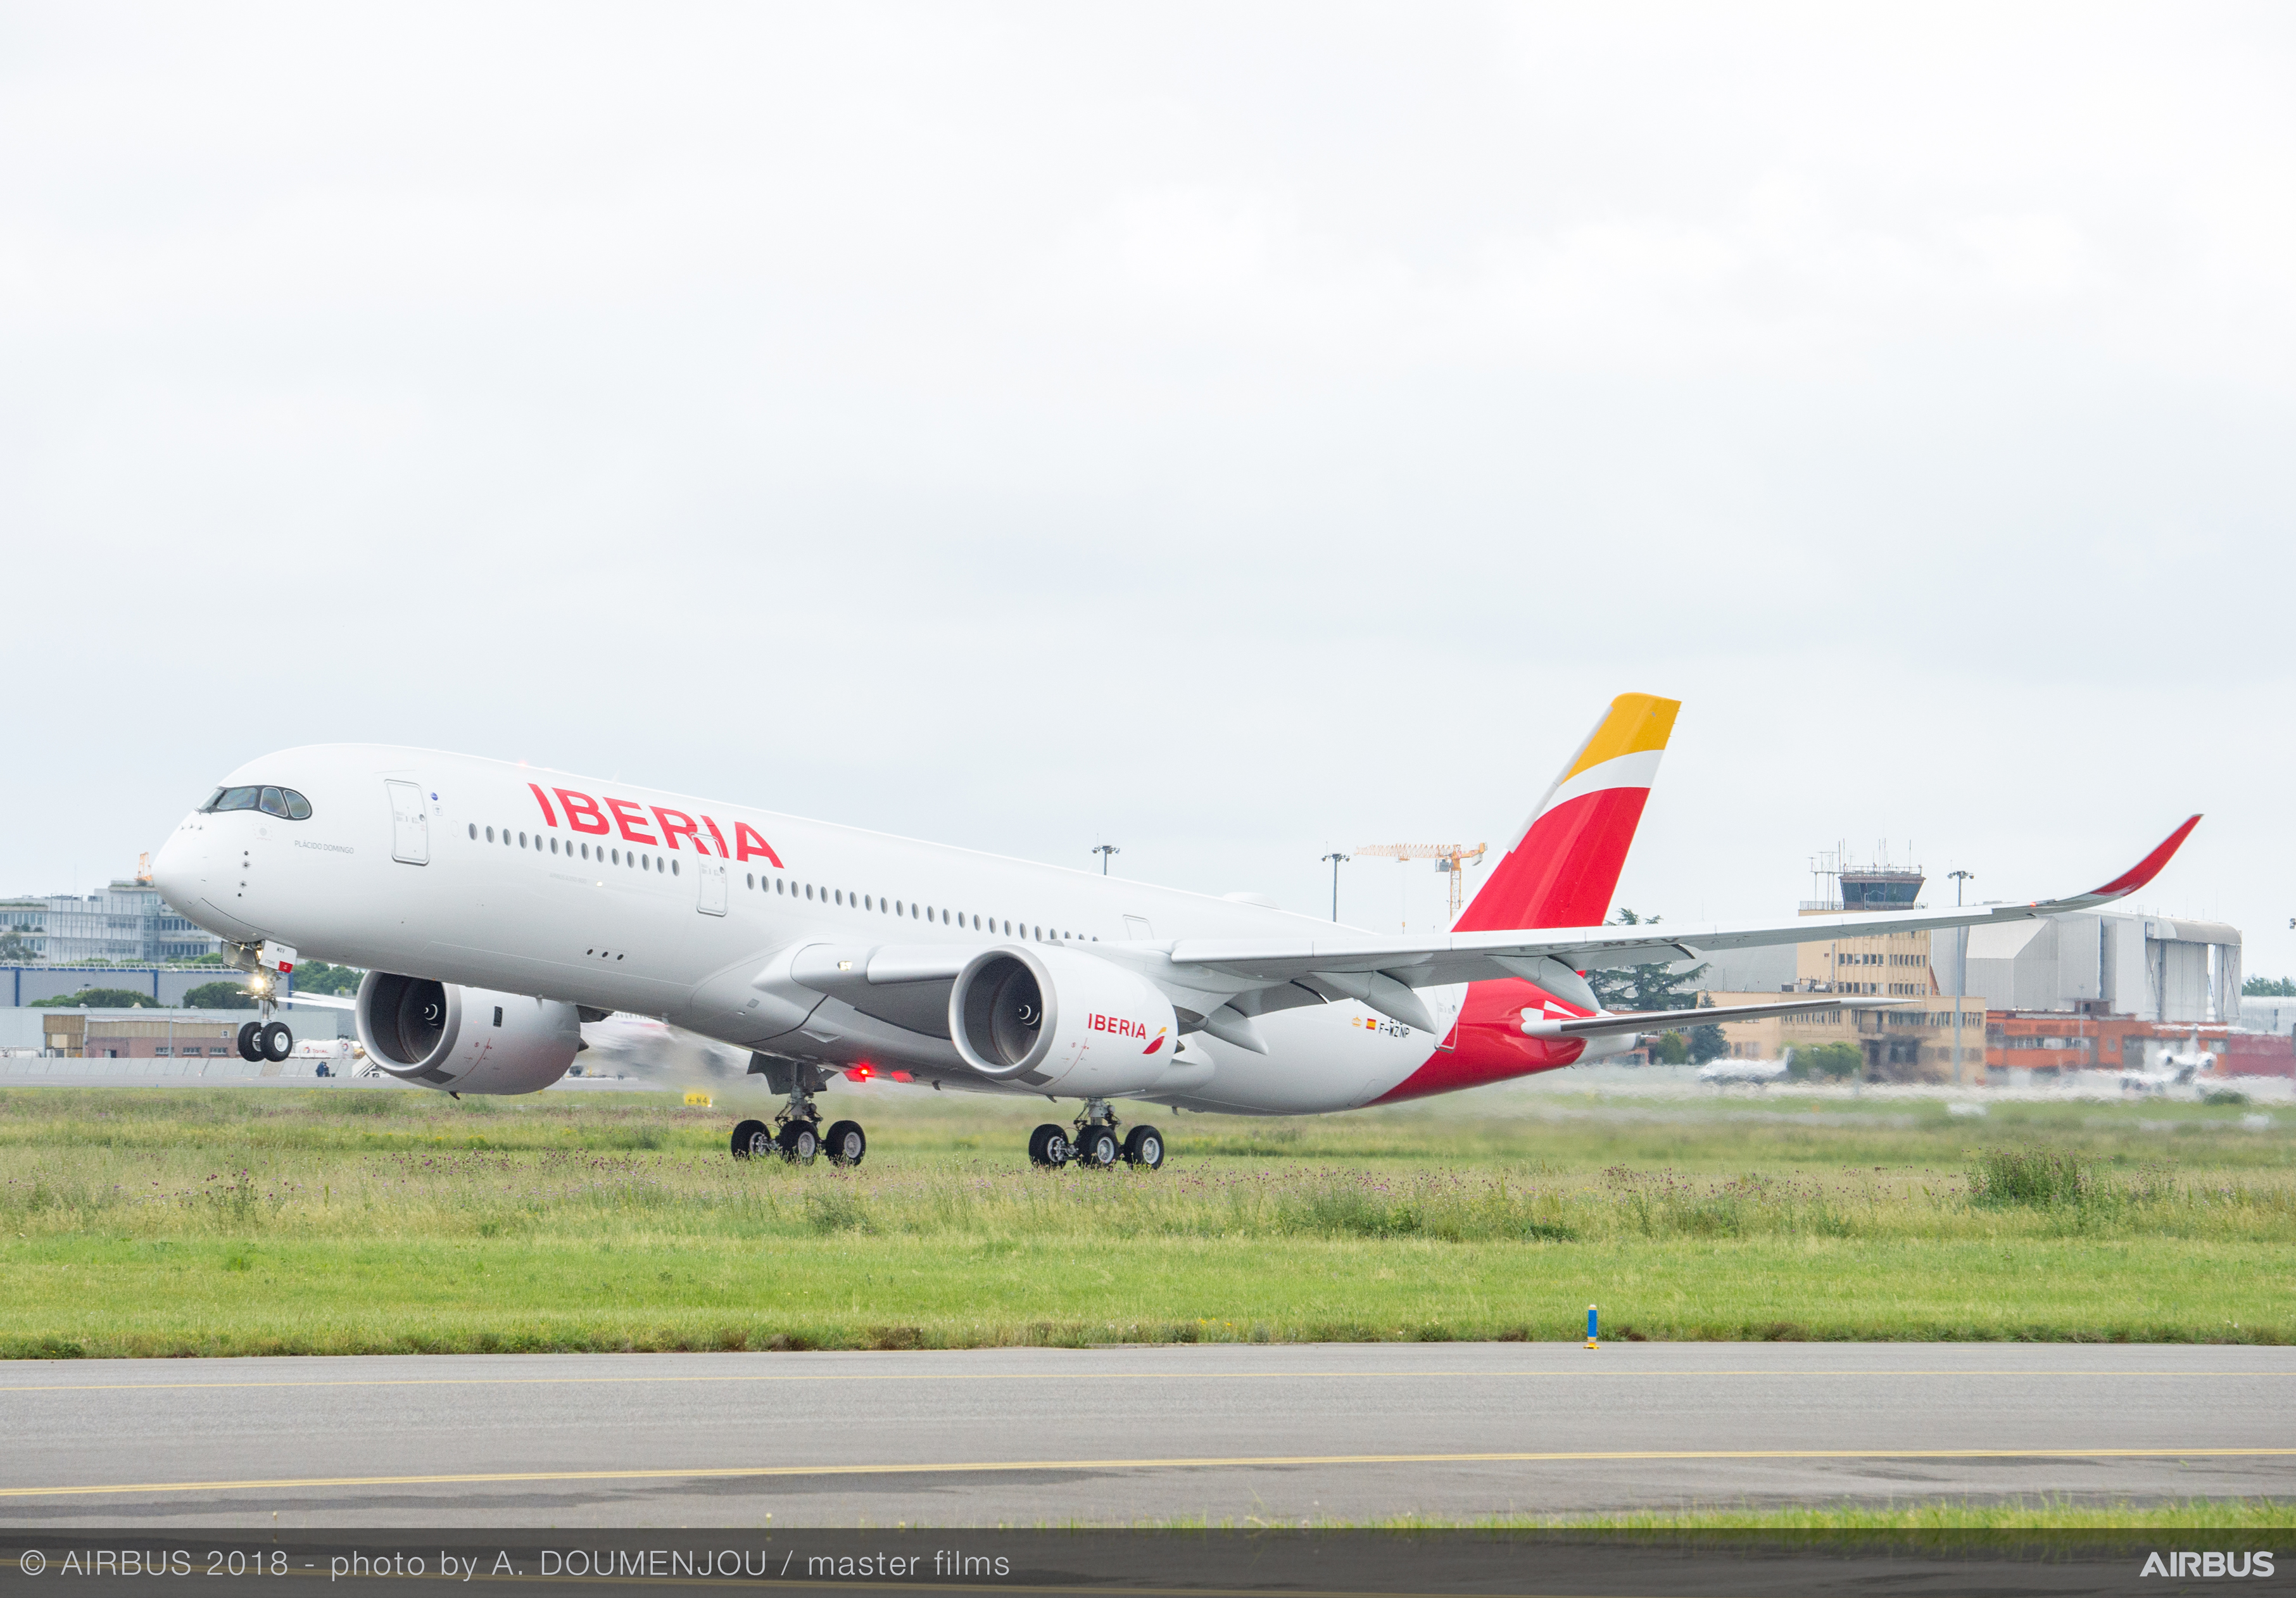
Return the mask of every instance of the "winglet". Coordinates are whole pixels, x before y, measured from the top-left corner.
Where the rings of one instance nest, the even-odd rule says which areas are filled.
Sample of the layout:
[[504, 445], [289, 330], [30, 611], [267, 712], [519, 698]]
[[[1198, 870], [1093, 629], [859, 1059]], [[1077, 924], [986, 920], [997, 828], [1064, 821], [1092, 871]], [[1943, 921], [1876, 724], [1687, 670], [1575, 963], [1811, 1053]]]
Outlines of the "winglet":
[[2189, 818], [2132, 869], [2083, 897], [2095, 901], [2121, 897], [2144, 887], [2155, 878], [2202, 818], [2197, 814]]

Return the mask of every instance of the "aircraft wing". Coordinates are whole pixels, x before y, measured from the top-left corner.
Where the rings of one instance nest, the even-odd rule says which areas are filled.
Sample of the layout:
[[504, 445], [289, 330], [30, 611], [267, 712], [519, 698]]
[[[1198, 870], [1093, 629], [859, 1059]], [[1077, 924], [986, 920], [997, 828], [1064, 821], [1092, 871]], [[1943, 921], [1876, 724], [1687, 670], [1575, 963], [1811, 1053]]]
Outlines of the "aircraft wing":
[[[1578, 1011], [1597, 1012], [1600, 1006], [1581, 974], [1586, 969], [1697, 959], [1710, 951], [2029, 920], [2108, 903], [2150, 883], [2201, 819], [2195, 815], [2131, 870], [2084, 894], [2030, 903], [1730, 925], [1605, 926], [1456, 933], [1422, 939], [1385, 940], [1338, 932], [1328, 938], [1182, 939], [1171, 945], [1102, 940], [1071, 947], [1130, 969], [1159, 987], [1183, 1013], [1184, 1032], [1201, 1028], [1242, 1047], [1266, 1052], [1251, 1018], [1293, 1007], [1351, 999], [1408, 1026], [1439, 1035], [1445, 1028], [1414, 990], [1428, 987], [1511, 978], [1526, 978]], [[946, 1037], [949, 986], [979, 947], [942, 945], [849, 947], [824, 943], [793, 947], [752, 983], [765, 992], [783, 987], [840, 999], [862, 1012], [911, 1030]], [[1554, 1036], [1581, 1036], [1682, 1024], [1689, 1012], [1658, 1012], [1535, 1020], [1527, 1030], [1554, 1027]], [[1691, 1023], [1890, 1004], [1826, 994], [1759, 1004], [1698, 1011]]]
[[[1527, 979], [1581, 1010], [1599, 1009], [1583, 971], [1698, 959], [1708, 952], [2030, 920], [2110, 903], [2152, 881], [2202, 818], [2191, 816], [2134, 867], [2092, 890], [2063, 898], [1952, 909], [1808, 918], [1772, 923], [1629, 925], [1456, 933], [1422, 939], [1380, 940], [1343, 934], [1300, 939], [1182, 939], [1151, 967], [1119, 946], [1098, 945], [1095, 950], [1134, 963], [1165, 987], [1198, 996], [1181, 1001], [1210, 1017], [1210, 1028], [1220, 1036], [1222, 1003], [1245, 1024], [1225, 1023], [1248, 1036], [1250, 1016], [1294, 1005], [1346, 996], [1423, 1031], [1441, 1030], [1414, 988], [1513, 977]], [[1842, 1007], [1839, 999], [1813, 1008]]]
[[1707, 952], [2030, 920], [2095, 906], [2123, 897], [2151, 882], [2202, 818], [2194, 815], [2135, 867], [2094, 890], [2059, 899], [1940, 910], [1803, 918], [1771, 923], [1631, 925], [1461, 933], [1415, 940], [1373, 940], [1342, 935], [1308, 939], [1183, 939], [1168, 951], [1172, 963], [1226, 978], [1275, 983], [1329, 974], [1380, 973], [1413, 987], [1513, 976], [1541, 979], [1538, 967], [1605, 968], [1699, 958]]

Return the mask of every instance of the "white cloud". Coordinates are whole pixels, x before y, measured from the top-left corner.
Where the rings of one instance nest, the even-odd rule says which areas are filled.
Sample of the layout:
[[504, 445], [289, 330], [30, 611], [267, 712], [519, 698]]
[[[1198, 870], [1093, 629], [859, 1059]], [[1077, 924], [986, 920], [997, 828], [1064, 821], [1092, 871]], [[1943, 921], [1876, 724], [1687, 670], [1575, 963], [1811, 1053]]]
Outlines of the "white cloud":
[[[1142, 874], [1316, 900], [1324, 840], [1509, 829], [1601, 699], [1627, 687], [1680, 692], [1691, 703], [1628, 886], [1638, 907], [1753, 914], [1798, 896], [1804, 856], [1833, 836], [1906, 835], [2006, 887], [2082, 878], [2193, 802], [2214, 813], [2165, 892], [2250, 926], [2252, 967], [2295, 966], [2271, 796], [2296, 773], [2259, 719], [2289, 685], [2279, 617], [2296, 504], [2283, 463], [2296, 362], [2296, 39], [2277, 11], [2230, 8], [1400, 7], [1390, 9], [800, 7], [18, 10], [0, 56], [0, 517], [9, 535], [22, 740], [70, 756], [84, 801], [0, 795], [0, 888], [48, 888], [124, 866], [216, 769], [299, 736], [376, 735], [590, 766], [1075, 863], [1111, 827]], [[277, 691], [248, 709], [250, 665]]]

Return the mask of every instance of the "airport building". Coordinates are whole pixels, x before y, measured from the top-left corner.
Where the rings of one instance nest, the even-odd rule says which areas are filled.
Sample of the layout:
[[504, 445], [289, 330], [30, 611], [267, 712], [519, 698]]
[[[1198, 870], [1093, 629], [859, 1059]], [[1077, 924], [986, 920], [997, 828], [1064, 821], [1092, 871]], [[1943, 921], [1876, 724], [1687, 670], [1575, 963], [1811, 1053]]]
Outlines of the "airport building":
[[[24, 1008], [0, 1011], [0, 1059], [47, 1058], [197, 1062], [229, 1061], [234, 1067], [241, 1065], [234, 1041], [239, 1027], [258, 1017], [255, 1012], [184, 1009]], [[324, 1041], [357, 1035], [348, 1012], [294, 1007], [279, 1012], [300, 1041]], [[203, 1074], [196, 1069], [174, 1074]]]
[[[2243, 1060], [2242, 1069], [2279, 1074], [2282, 1051], [2229, 1042], [2249, 1020], [2240, 995], [2242, 935], [2222, 924], [2108, 909], [1936, 934], [1920, 930], [1718, 955], [1706, 963], [1705, 989], [1716, 1005], [1759, 1003], [1783, 991], [1904, 999], [1904, 1005], [1726, 1024], [1724, 1033], [1734, 1057], [1777, 1059], [1795, 1045], [1849, 1042], [1864, 1053], [1869, 1078], [1974, 1081], [1980, 1071], [2037, 1070], [2152, 1069], [2164, 1054], [2190, 1047], [2196, 1027], [2220, 1061]], [[1800, 911], [1812, 918], [1917, 908], [1924, 875], [1919, 867], [1853, 866], [1837, 850], [1813, 862], [1820, 889]], [[2296, 1028], [2296, 1001], [2281, 1001], [2271, 1017], [2284, 1032]], [[1953, 1070], [1957, 1017], [1961, 1072]]]
[[29, 960], [54, 966], [86, 962], [131, 963], [194, 960], [220, 952], [222, 942], [174, 911], [147, 881], [120, 879], [96, 894], [30, 897], [0, 901], [0, 933], [13, 933], [29, 949]]

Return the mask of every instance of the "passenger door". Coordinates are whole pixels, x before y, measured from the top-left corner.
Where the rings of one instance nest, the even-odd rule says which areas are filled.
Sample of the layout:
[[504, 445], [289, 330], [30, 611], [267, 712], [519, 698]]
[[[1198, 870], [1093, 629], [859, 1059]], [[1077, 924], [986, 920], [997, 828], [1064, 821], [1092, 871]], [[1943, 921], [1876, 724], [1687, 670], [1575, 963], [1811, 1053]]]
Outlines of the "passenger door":
[[698, 910], [701, 914], [721, 916], [727, 913], [728, 898], [728, 881], [727, 866], [723, 860], [705, 857], [696, 861], [699, 881]]
[[391, 808], [393, 827], [393, 858], [398, 862], [423, 865], [428, 864], [428, 818], [420, 784], [388, 779], [385, 783]]

